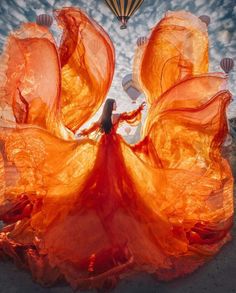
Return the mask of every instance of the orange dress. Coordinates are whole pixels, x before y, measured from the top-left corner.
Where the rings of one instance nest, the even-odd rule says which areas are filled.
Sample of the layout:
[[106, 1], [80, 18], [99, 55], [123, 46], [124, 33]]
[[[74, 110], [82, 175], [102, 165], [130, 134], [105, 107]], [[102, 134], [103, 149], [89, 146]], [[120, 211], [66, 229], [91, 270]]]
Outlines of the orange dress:
[[56, 47], [53, 37], [46, 28], [27, 23], [19, 30], [11, 34], [1, 58], [4, 65], [0, 77], [0, 144], [1, 148], [0, 167], [0, 219], [5, 223], [0, 234], [0, 257], [9, 256], [18, 264], [29, 269], [36, 281], [44, 285], [50, 285], [61, 279], [65, 280], [74, 288], [94, 288], [106, 285], [107, 280], [115, 280], [140, 271], [153, 273], [161, 280], [168, 280], [190, 273], [212, 257], [229, 240], [233, 214], [233, 179], [228, 162], [221, 155], [221, 146], [227, 133], [226, 108], [232, 96], [225, 88], [226, 76], [218, 73], [208, 73], [208, 46], [206, 26], [196, 17], [186, 12], [169, 12], [154, 28], [146, 45], [138, 49], [135, 56], [134, 75], [147, 97], [149, 108], [140, 142], [134, 145], [128, 145], [116, 131], [119, 124], [125, 121], [133, 125], [140, 121], [140, 108], [129, 113], [123, 113], [109, 134], [101, 134], [96, 123], [83, 132], [89, 136], [76, 141], [74, 134], [96, 111], [104, 100], [112, 80], [114, 68], [114, 48], [109, 38], [102, 28], [79, 10], [72, 8], [65, 8], [54, 13], [64, 31], [60, 47]]

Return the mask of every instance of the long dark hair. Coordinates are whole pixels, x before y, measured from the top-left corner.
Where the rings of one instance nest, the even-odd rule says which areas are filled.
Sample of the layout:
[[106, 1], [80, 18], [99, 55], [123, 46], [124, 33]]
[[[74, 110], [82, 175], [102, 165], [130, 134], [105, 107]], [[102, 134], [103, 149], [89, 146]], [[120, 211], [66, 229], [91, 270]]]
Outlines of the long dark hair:
[[113, 104], [114, 106], [115, 100], [113, 99], [107, 99], [104, 106], [101, 118], [101, 131], [106, 133], [106, 134], [110, 132], [112, 128], [112, 123], [111, 119], [113, 108]]

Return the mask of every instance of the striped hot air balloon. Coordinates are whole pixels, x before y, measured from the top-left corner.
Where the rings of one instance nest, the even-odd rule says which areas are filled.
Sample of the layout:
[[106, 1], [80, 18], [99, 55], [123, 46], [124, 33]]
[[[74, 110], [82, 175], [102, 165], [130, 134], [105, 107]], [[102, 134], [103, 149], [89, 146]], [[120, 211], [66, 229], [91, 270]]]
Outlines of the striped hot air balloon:
[[47, 14], [40, 14], [42, 15], [37, 15], [36, 18], [36, 23], [39, 25], [45, 26], [49, 28], [49, 26], [50, 28], [53, 22], [53, 17]]
[[139, 37], [137, 40], [137, 46], [139, 47], [145, 44], [146, 42], [147, 44], [148, 38], [146, 37]]
[[220, 61], [220, 65], [222, 69], [223, 69], [226, 74], [227, 74], [232, 70], [234, 66], [234, 62], [232, 58], [224, 58]]
[[200, 18], [199, 19], [203, 22], [208, 26], [209, 26], [211, 20], [209, 16], [207, 15], [202, 15], [198, 17]]
[[130, 127], [126, 127], [125, 130], [126, 134], [129, 135], [131, 131], [131, 128]]
[[105, 0], [105, 1], [109, 7], [118, 19], [122, 24], [121, 24], [120, 28], [123, 29], [127, 28], [127, 23], [129, 19], [141, 5], [143, 1], [144, 0]]

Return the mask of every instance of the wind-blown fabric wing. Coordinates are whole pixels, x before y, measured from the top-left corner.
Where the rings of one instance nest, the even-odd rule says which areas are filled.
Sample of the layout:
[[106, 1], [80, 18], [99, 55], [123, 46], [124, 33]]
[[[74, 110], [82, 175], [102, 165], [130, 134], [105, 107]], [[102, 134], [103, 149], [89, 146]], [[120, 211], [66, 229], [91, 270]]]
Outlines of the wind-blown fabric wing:
[[[41, 184], [48, 190], [50, 184], [45, 181], [47, 177], [53, 181], [52, 185], [58, 188], [60, 179], [65, 184], [68, 178], [63, 175], [59, 175], [60, 172], [74, 173], [78, 173], [75, 167], [66, 168], [71, 152], [75, 152], [77, 161], [89, 161], [81, 165], [79, 173], [89, 173], [95, 161], [96, 144], [85, 140], [81, 143], [77, 143], [66, 144], [64, 140], [74, 139], [74, 135], [63, 123], [62, 118], [74, 125], [71, 129], [75, 130], [94, 113], [102, 102], [110, 85], [114, 69], [114, 50], [110, 39], [103, 30], [80, 11], [74, 8], [66, 8], [55, 13], [59, 22], [64, 29], [64, 33], [59, 50], [59, 54], [53, 38], [47, 28], [31, 23], [25, 24], [18, 30], [10, 35], [1, 59], [3, 64], [0, 77], [0, 105], [1, 109], [0, 130], [0, 144], [1, 156], [0, 173], [1, 201], [13, 200], [20, 194], [31, 192], [34, 197], [43, 190]], [[58, 170], [58, 161], [62, 167]], [[87, 147], [86, 157], [83, 153]], [[55, 181], [56, 176], [62, 178]], [[61, 98], [61, 83], [63, 93]], [[58, 154], [55, 156], [55, 146]], [[64, 188], [57, 189], [63, 192]], [[44, 183], [40, 181], [44, 177]], [[63, 157], [65, 164], [62, 163]]]
[[[135, 70], [134, 74], [146, 96], [150, 104], [162, 94], [174, 85], [184, 78], [199, 74], [206, 73], [208, 69], [208, 42], [206, 26], [195, 16], [187, 12], [181, 11], [179, 12], [168, 12], [166, 15], [153, 29], [147, 43], [142, 46], [140, 55], [140, 48], [138, 48], [135, 60], [134, 69]], [[138, 66], [140, 70], [136, 70]]]
[[220, 130], [225, 127], [225, 108], [231, 98], [229, 93], [220, 94], [222, 100], [216, 97], [218, 93], [226, 88], [226, 75], [205, 73], [208, 69], [208, 41], [206, 27], [197, 17], [189, 13], [180, 11], [181, 12], [169, 12], [153, 30], [141, 55], [135, 63], [135, 73], [140, 85], [147, 96], [150, 106], [144, 126], [143, 133], [144, 140], [139, 145], [135, 147], [137, 151], [145, 145], [152, 148], [156, 153], [154, 157], [158, 157], [158, 166], [170, 168], [197, 168], [196, 158], [200, 156], [199, 162], [206, 159], [214, 150], [212, 144], [215, 135], [217, 136], [219, 145], [223, 142], [225, 133]]
[[[65, 30], [62, 42], [59, 50], [59, 54], [53, 38], [48, 29], [31, 23], [25, 24], [9, 37], [4, 53], [1, 57], [3, 64], [0, 77], [0, 105], [1, 109], [0, 130], [0, 142], [1, 158], [0, 171], [1, 201], [5, 202], [9, 197], [13, 199], [19, 194], [29, 192], [24, 188], [29, 187], [35, 196], [40, 185], [36, 178], [46, 178], [50, 173], [49, 178], [56, 178], [60, 172], [57, 167], [59, 160], [62, 167], [62, 157], [66, 158], [64, 168], [69, 155], [75, 149], [77, 161], [82, 161], [86, 158], [91, 164], [84, 164], [79, 171], [86, 173], [91, 169], [95, 161], [96, 148], [95, 144], [85, 141], [73, 144], [71, 152], [68, 150], [64, 140], [74, 139], [74, 134], [63, 124], [61, 108], [63, 112], [63, 118], [73, 124], [73, 130], [77, 128], [94, 113], [103, 100], [110, 85], [114, 69], [114, 51], [111, 41], [104, 31], [96, 24], [88, 19], [83, 13], [76, 9], [70, 8], [55, 12]], [[65, 168], [67, 173], [78, 173], [73, 166], [71, 169]], [[55, 157], [55, 147], [57, 147], [58, 156]], [[64, 183], [68, 180], [60, 175]], [[92, 144], [92, 154], [88, 152]], [[61, 82], [63, 92], [61, 101]], [[56, 139], [55, 136], [64, 139], [62, 140]], [[88, 147], [85, 158], [84, 151]], [[36, 164], [40, 160], [40, 167]]]
[[78, 9], [72, 8], [65, 8], [55, 12], [55, 16], [59, 24], [64, 30], [60, 47], [59, 52], [61, 62], [62, 80], [62, 97], [61, 101], [63, 118], [63, 122], [68, 128], [74, 132], [96, 112], [103, 102], [112, 81], [114, 70], [114, 48], [110, 39], [104, 30], [96, 23], [90, 19]]
[[2, 112], [1, 119], [2, 123], [11, 122], [14, 128], [14, 123], [19, 124], [28, 124], [38, 126], [46, 129], [53, 134], [63, 138], [73, 138], [72, 134], [62, 125], [60, 117], [60, 99], [61, 79], [60, 64], [56, 46], [53, 37], [47, 28], [32, 23], [22, 24], [20, 29], [10, 35], [3, 54], [1, 57], [3, 66], [1, 69], [0, 82], [0, 104]]
[[[154, 146], [162, 162], [163, 166], [173, 168], [177, 167], [187, 169], [192, 167], [197, 168], [198, 164], [202, 165], [204, 160], [210, 156], [210, 154], [220, 147], [224, 140], [227, 132], [227, 121], [225, 112], [231, 98], [230, 92], [224, 91], [225, 83], [225, 78], [217, 74], [211, 74], [203, 76], [195, 77], [183, 81], [166, 92], [156, 101], [152, 104], [145, 123], [143, 134]], [[217, 138], [217, 145], [212, 143]]]
[[[163, 204], [166, 212], [176, 224], [179, 222], [186, 230], [189, 224], [194, 226], [197, 218], [203, 219], [204, 223], [209, 229], [221, 230], [227, 234], [232, 223], [233, 207], [232, 195], [233, 185], [233, 179], [228, 162], [221, 156], [221, 146], [227, 134], [227, 124], [226, 109], [231, 99], [231, 95], [226, 89], [226, 75], [217, 73], [206, 73], [208, 66], [208, 53], [207, 36], [204, 27], [195, 16], [184, 12], [174, 12], [168, 14], [154, 29], [139, 61], [139, 70], [135, 66], [136, 73], [139, 77], [139, 82], [145, 93], [150, 104], [150, 108], [148, 112], [143, 131], [143, 140], [132, 147], [134, 152], [151, 166], [161, 170], [165, 173], [167, 182], [166, 195], [171, 187], [175, 192], [168, 196], [168, 203]], [[189, 235], [189, 243], [196, 241], [201, 229], [201, 224], [199, 228], [195, 226]], [[194, 176], [199, 176], [199, 178], [190, 182]], [[176, 206], [183, 202], [181, 209]], [[184, 181], [185, 191], [181, 189]], [[186, 179], [182, 178], [182, 174], [186, 174]], [[187, 198], [183, 199], [186, 190]], [[203, 180], [210, 181], [205, 184]]]
[[104, 99], [110, 86], [114, 70], [114, 49], [111, 41], [108, 36], [99, 25], [92, 21], [78, 9], [72, 8], [66, 8], [54, 13], [64, 31], [58, 55], [57, 48], [53, 38], [48, 29], [31, 23], [25, 24], [17, 31], [10, 36], [3, 55], [1, 56], [2, 66], [0, 78], [0, 103], [3, 119], [16, 123], [32, 124], [45, 128], [52, 133], [65, 139], [70, 139], [74, 137], [70, 130], [75, 131], [97, 111]]
[[19, 125], [17, 128], [3, 127], [0, 132], [0, 143], [2, 156], [4, 160], [3, 165], [0, 159], [0, 186], [2, 187], [0, 195], [0, 201], [4, 202], [16, 199], [18, 195], [26, 194], [34, 199], [38, 197], [47, 196], [56, 198], [65, 196], [68, 192], [72, 194], [72, 190], [79, 190], [81, 184], [85, 179], [83, 178], [89, 175], [96, 159], [97, 143], [90, 140], [77, 141], [71, 140], [69, 141], [63, 140], [38, 127], [24, 126]]

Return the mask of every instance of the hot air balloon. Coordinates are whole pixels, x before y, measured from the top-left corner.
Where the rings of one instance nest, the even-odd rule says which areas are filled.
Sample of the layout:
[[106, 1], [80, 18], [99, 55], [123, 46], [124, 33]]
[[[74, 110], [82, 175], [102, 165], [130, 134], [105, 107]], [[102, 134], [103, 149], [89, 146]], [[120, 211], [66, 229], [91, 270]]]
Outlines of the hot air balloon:
[[49, 15], [45, 14], [40, 14], [42, 15], [37, 15], [36, 18], [36, 23], [39, 25], [45, 26], [49, 28], [49, 26], [50, 28], [53, 22], [53, 17]]
[[207, 15], [202, 15], [198, 17], [200, 18], [199, 19], [203, 22], [208, 26], [209, 25], [211, 20], [209, 16]]
[[234, 66], [234, 62], [232, 58], [224, 58], [220, 61], [220, 65], [222, 69], [223, 69], [226, 74], [227, 74], [232, 70]]
[[139, 37], [137, 40], [137, 46], [139, 47], [147, 43], [148, 39], [147, 37]]
[[132, 100], [133, 103], [135, 103], [137, 99], [140, 95], [141, 93], [138, 88], [132, 77], [132, 74], [128, 74], [123, 78], [122, 83], [123, 88], [125, 91], [129, 96]]
[[228, 120], [229, 122], [230, 129], [229, 127], [230, 130], [230, 133], [233, 138], [236, 139], [236, 119], [235, 117]]
[[129, 135], [131, 131], [131, 128], [130, 127], [126, 127], [125, 130], [126, 134]]
[[141, 5], [143, 1], [144, 0], [105, 0], [105, 1], [109, 7], [121, 23], [120, 29], [126, 29], [127, 27], [127, 23], [129, 19]]

